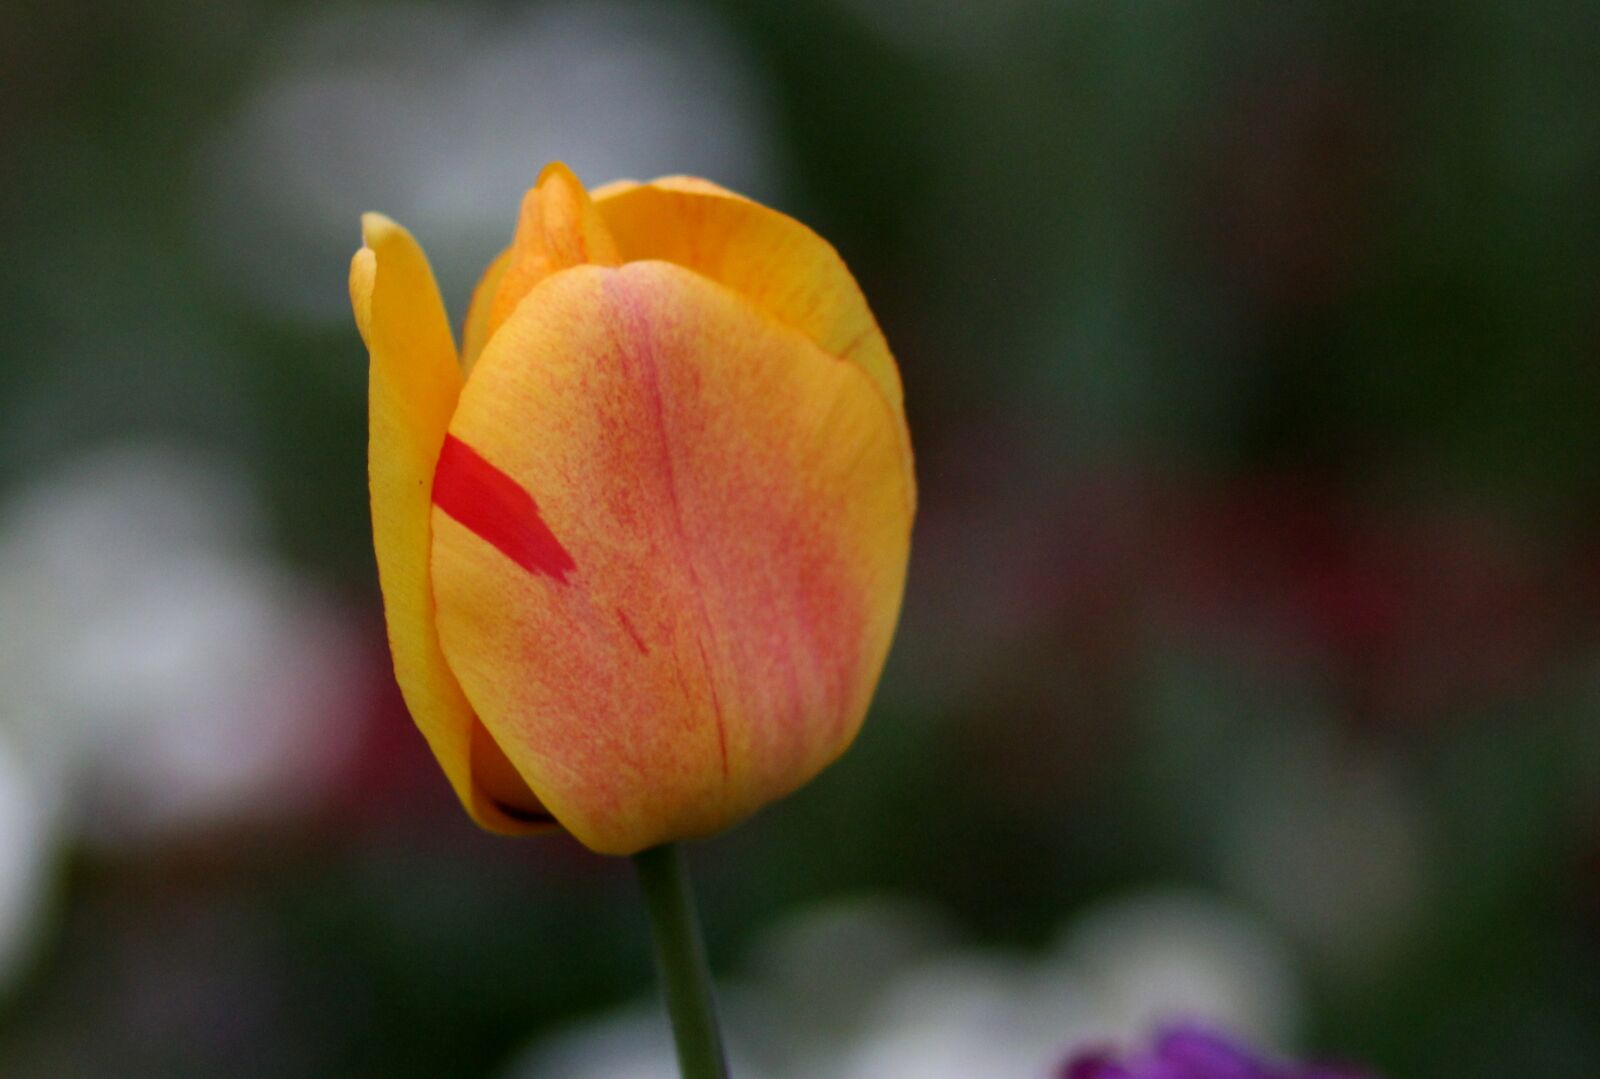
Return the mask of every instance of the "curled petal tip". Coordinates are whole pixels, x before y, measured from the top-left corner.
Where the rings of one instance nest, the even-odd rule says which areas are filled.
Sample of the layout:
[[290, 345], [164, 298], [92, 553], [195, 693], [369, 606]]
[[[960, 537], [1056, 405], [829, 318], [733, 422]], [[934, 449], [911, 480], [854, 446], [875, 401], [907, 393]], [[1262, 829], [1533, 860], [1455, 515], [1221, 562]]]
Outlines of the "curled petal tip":
[[581, 182], [573, 170], [563, 161], [558, 159], [548, 162], [541, 171], [535, 186], [544, 186], [547, 182], [558, 181], [566, 182], [581, 187]]
[[508, 262], [500, 275], [481, 331], [487, 341], [538, 283], [561, 270], [584, 264], [616, 266], [622, 262], [609, 228], [577, 176], [562, 162], [553, 162], [543, 170], [537, 182], [524, 197]]
[[372, 295], [376, 278], [376, 256], [370, 247], [363, 246], [352, 255], [349, 273], [349, 292], [358, 330], [365, 342], [370, 336], [372, 304]]
[[405, 231], [395, 221], [383, 213], [375, 211], [368, 211], [361, 214], [361, 226], [363, 245], [371, 247], [387, 235], [396, 231]]

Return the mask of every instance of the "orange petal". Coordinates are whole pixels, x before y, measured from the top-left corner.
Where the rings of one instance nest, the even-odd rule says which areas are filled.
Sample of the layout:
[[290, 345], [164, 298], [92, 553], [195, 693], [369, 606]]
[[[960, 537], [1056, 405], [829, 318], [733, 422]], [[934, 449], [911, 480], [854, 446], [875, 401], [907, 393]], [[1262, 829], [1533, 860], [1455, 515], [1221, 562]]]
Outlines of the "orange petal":
[[[513, 248], [507, 247], [487, 268], [473, 292], [463, 331], [461, 362], [462, 370], [469, 374], [490, 335], [491, 314], [502, 280], [514, 254]], [[662, 177], [652, 182], [656, 185], [670, 189], [720, 195], [732, 198], [742, 197], [709, 181], [693, 177]], [[591, 199], [596, 201], [641, 185], [637, 181], [621, 180], [606, 184], [590, 193]], [[601, 249], [609, 253], [605, 264], [615, 266], [614, 243], [607, 238], [600, 241]], [[564, 185], [570, 175], [558, 173], [557, 177]], [[592, 219], [588, 227], [593, 230], [598, 227]], [[610, 249], [604, 248], [607, 242], [614, 244]], [[523, 217], [529, 216], [525, 207]]]
[[351, 261], [350, 290], [357, 323], [370, 355], [369, 404], [369, 473], [374, 543], [396, 676], [410, 712], [465, 808], [483, 827], [518, 834], [548, 826], [548, 822], [516, 820], [496, 807], [473, 782], [473, 712], [439, 649], [430, 576], [431, 521], [430, 496], [435, 466], [463, 382], [444, 308], [426, 256], [406, 230], [380, 214], [363, 216], [363, 246]]
[[659, 259], [682, 265], [730, 287], [773, 318], [806, 334], [824, 351], [860, 365], [897, 409], [901, 408], [902, 388], [894, 360], [859, 287], [835, 249], [802, 223], [702, 179], [677, 176], [641, 184], [623, 181], [596, 190], [594, 203], [608, 225], [623, 261]]
[[441, 643], [462, 686], [497, 743], [560, 823], [595, 851], [622, 853], [721, 829], [808, 780], [846, 748], [858, 729], [887, 654], [905, 577], [913, 499], [899, 439], [899, 418], [861, 368], [834, 358], [732, 292], [678, 266], [649, 261], [611, 270], [582, 266], [545, 279], [490, 341], [462, 395], [435, 484], [433, 572]]
[[580, 181], [564, 163], [553, 162], [545, 167], [537, 182], [523, 200], [517, 229], [506, 265], [495, 289], [484, 329], [484, 341], [493, 334], [535, 285], [551, 274], [573, 266], [589, 263], [610, 266], [619, 264], [618, 252], [606, 225]]
[[632, 189], [644, 186], [652, 186], [669, 190], [682, 191], [741, 199], [746, 197], [712, 182], [699, 177], [683, 175], [670, 175], [657, 178], [646, 184], [634, 180], [624, 179], [610, 182], [594, 189], [590, 193], [593, 200], [598, 203]]

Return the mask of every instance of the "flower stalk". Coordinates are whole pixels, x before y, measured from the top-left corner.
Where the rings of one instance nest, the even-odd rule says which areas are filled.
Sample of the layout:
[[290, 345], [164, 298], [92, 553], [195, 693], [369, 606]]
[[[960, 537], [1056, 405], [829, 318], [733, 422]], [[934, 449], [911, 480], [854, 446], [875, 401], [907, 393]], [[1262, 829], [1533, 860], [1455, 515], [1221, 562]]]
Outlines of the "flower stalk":
[[637, 870], [651, 926], [657, 971], [670, 1019], [682, 1079], [726, 1079], [728, 1073], [716, 1011], [711, 978], [684, 851], [679, 844], [670, 843], [645, 850], [632, 858]]

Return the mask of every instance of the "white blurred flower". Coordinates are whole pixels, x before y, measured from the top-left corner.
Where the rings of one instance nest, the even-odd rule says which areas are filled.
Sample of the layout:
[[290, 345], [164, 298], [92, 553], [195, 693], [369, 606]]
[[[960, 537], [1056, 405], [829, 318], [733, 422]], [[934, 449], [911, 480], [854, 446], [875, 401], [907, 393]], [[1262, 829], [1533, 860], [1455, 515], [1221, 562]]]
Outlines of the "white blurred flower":
[[[1200, 1020], [1274, 1045], [1291, 1043], [1299, 1018], [1299, 988], [1282, 944], [1240, 914], [1204, 897], [1158, 892], [1111, 903], [1076, 922], [1049, 955], [1030, 957], [950, 949], [940, 921], [916, 905], [879, 900], [854, 908], [834, 906], [777, 929], [774, 942], [760, 949], [754, 977], [726, 985], [728, 1037], [737, 1055], [773, 1079], [878, 1079], [885, 1076], [955, 1079], [1045, 1076], [1077, 1048], [1136, 1040], [1161, 1021]], [[540, 1046], [510, 1072], [512, 1079], [652, 1079], [674, 1075], [665, 1021], [652, 1003], [574, 1030]]]
[[268, 53], [276, 62], [202, 161], [201, 235], [229, 282], [283, 314], [305, 319], [348, 320], [342, 280], [363, 211], [379, 208], [417, 232], [451, 301], [464, 301], [466, 289], [510, 237], [521, 196], [547, 160], [562, 158], [588, 183], [677, 172], [699, 173], [752, 195], [770, 196], [775, 169], [759, 74], [736, 40], [708, 9], [687, 3], [663, 7], [638, 0], [570, 1], [521, 10], [473, 4], [321, 9]]
[[1060, 950], [1062, 965], [1081, 974], [1097, 1005], [1101, 1026], [1136, 1037], [1163, 1022], [1193, 1020], [1225, 1029], [1259, 1045], [1290, 1045], [1303, 1019], [1299, 981], [1285, 943], [1243, 912], [1202, 895], [1175, 891], [1153, 893], [1112, 902], [1083, 916], [1063, 939]]
[[[517, 1063], [510, 1073], [516, 1079], [680, 1079], [667, 1019], [658, 1002], [648, 1004], [633, 1007], [547, 1040]], [[730, 1072], [742, 1079], [776, 1079], [751, 1061], [735, 1031], [730, 1028], [728, 1050]], [[739, 1014], [739, 997], [731, 993], [721, 1002], [724, 1021]]]
[[875, 1079], [880, 1076], [900, 1075], [931, 1079], [977, 1076], [1045, 1076], [1067, 1047], [1098, 1034], [1094, 1000], [1069, 970], [1014, 958], [969, 954], [953, 956], [912, 970], [895, 983], [865, 1020], [860, 1041], [833, 1054], [824, 1047], [817, 1055], [824, 1071], [793, 1074], [825, 1074], [843, 1079]]
[[254, 541], [256, 519], [250, 494], [221, 468], [166, 449], [123, 448], [81, 460], [12, 499], [0, 521], [0, 727], [10, 735], [51, 804], [95, 839], [112, 842], [152, 840], [217, 823], [294, 812], [308, 805], [354, 745], [355, 639], [326, 599], [273, 563]]
[[1233, 889], [1269, 913], [1333, 972], [1349, 976], [1381, 976], [1386, 964], [1405, 955], [1405, 946], [1426, 911], [1431, 888], [1429, 827], [1421, 806], [1395, 769], [1376, 758], [1351, 754], [1328, 735], [1304, 734], [1261, 748], [1267, 758], [1234, 793], [1234, 804], [1223, 825], [1223, 869]]
[[28, 955], [42, 911], [54, 845], [54, 822], [25, 768], [6, 742], [0, 739], [0, 993]]
[[665, 1015], [636, 1008], [604, 1019], [550, 1040], [517, 1066], [516, 1075], [534, 1079], [677, 1079], [678, 1071], [674, 1059]]
[[924, 906], [908, 900], [876, 896], [822, 904], [771, 928], [753, 957], [750, 979], [773, 1001], [806, 1001], [803, 1022], [815, 1040], [823, 1042], [855, 1041], [869, 1010], [905, 972], [949, 954], [955, 945], [951, 927]]

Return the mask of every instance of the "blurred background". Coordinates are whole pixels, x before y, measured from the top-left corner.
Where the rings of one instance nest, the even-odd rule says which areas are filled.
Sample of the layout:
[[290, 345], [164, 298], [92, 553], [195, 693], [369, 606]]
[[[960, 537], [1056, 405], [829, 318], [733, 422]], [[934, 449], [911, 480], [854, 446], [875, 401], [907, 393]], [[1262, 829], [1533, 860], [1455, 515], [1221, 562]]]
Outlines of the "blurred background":
[[1164, 1017], [1201, 1016], [1282, 1050], [1367, 1061], [1392, 1079], [1589, 1079], [1600, 1072], [1600, 19], [1575, 0], [1230, 4], [1081, 0], [315, 3], [63, 2], [0, 6], [0, 644], [0, 1074], [18, 1079], [88, 1076], [646, 1078], [671, 1074], [630, 870], [561, 841], [500, 842], [471, 827], [407, 719], [387, 665], [363, 486], [366, 364], [344, 291], [361, 210], [387, 211], [425, 243], [457, 320], [479, 270], [509, 237], [519, 196], [547, 158], [567, 159], [587, 182], [681, 171], [705, 175], [794, 213], [836, 242], [871, 297], [903, 369], [924, 497], [902, 630], [874, 712], [853, 752], [808, 789], [692, 853], [741, 1076], [934, 1078], [1043, 1075], [1074, 1046], [1129, 1038]]

